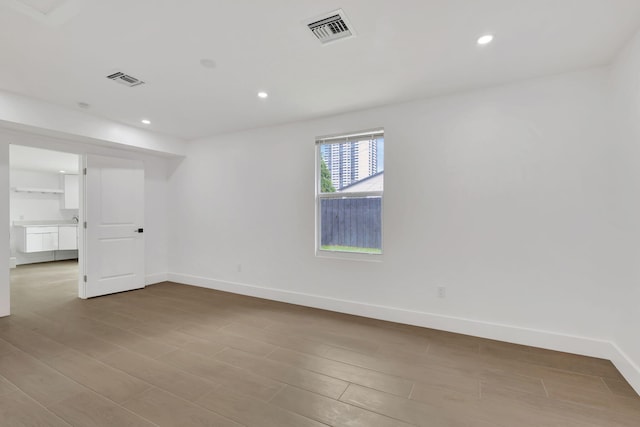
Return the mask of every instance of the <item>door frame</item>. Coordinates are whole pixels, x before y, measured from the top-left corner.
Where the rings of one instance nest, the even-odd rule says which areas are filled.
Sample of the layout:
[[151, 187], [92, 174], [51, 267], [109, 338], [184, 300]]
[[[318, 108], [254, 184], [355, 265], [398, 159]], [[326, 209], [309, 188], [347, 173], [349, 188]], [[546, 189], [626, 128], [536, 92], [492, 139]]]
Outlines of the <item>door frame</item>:
[[78, 297], [82, 299], [87, 299], [86, 284], [86, 266], [87, 256], [85, 248], [86, 248], [86, 230], [85, 226], [86, 222], [86, 206], [85, 202], [86, 198], [86, 154], [79, 154], [79, 181], [80, 185], [79, 192], [79, 211], [78, 215], [79, 219], [78, 228], [78, 268], [79, 272], [78, 283]]

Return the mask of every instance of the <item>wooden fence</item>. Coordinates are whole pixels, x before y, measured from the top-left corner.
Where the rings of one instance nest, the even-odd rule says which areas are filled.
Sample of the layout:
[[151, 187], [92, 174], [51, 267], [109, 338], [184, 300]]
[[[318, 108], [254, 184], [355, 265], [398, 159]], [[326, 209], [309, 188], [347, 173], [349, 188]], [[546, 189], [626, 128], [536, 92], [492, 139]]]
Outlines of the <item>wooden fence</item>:
[[365, 198], [327, 199], [321, 199], [321, 246], [343, 246], [381, 249], [382, 245], [381, 224], [382, 199], [378, 197]]

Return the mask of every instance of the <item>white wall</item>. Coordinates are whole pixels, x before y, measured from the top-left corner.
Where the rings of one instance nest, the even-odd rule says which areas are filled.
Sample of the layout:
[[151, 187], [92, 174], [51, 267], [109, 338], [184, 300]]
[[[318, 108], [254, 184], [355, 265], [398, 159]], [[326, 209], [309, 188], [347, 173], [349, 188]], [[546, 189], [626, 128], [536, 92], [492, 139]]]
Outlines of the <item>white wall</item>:
[[[12, 190], [10, 194], [10, 220], [12, 225], [15, 221], [35, 221], [44, 220], [48, 221], [63, 220], [71, 220], [74, 215], [78, 215], [78, 209], [62, 209], [62, 194], [17, 192]], [[56, 189], [64, 190], [63, 175], [56, 173], [37, 171], [10, 169], [10, 188], [21, 187]], [[12, 227], [10, 243], [11, 256], [16, 257], [17, 265], [32, 263], [77, 258], [78, 251], [49, 251], [27, 254], [17, 251], [17, 233], [23, 231]]]
[[[614, 243], [608, 205], [613, 187], [608, 115], [606, 106], [608, 69], [596, 69], [469, 93], [393, 106], [317, 120], [224, 135], [189, 143], [187, 156], [170, 178], [170, 276], [172, 280], [332, 309], [604, 357], [610, 357], [610, 340], [618, 296], [611, 292], [621, 260], [609, 250]], [[379, 127], [385, 128], [384, 262], [376, 263], [317, 258], [314, 254], [314, 137]], [[447, 286], [447, 299], [436, 298], [437, 285]]]
[[167, 193], [168, 189], [168, 160], [149, 157], [144, 157], [145, 177], [145, 222], [144, 226], [145, 246], [145, 265], [147, 280], [147, 284], [161, 282], [167, 280], [168, 264], [168, 237], [169, 233], [167, 216], [168, 204]]
[[[62, 194], [50, 194], [17, 192], [11, 191], [10, 200], [11, 198], [10, 217], [11, 221], [28, 220], [44, 220], [48, 219], [55, 220], [71, 219], [73, 215], [77, 214], [77, 210], [69, 216], [65, 217], [64, 213], [61, 209], [62, 205], [61, 200]], [[11, 169], [10, 174], [10, 188], [23, 187], [42, 188], [63, 190], [63, 187], [60, 174], [39, 171], [17, 170]]]
[[612, 249], [618, 253], [622, 261], [620, 286], [618, 306], [618, 321], [615, 331], [615, 342], [632, 364], [625, 374], [640, 393], [640, 336], [638, 328], [640, 324], [640, 271], [638, 267], [640, 258], [640, 76], [640, 32], [628, 44], [612, 67], [611, 80], [612, 103], [610, 107], [615, 121], [612, 130], [613, 136], [611, 149], [617, 157], [615, 170], [613, 176], [617, 181], [614, 190], [616, 203], [609, 208], [617, 214], [612, 220], [612, 226], [616, 233], [616, 241]]

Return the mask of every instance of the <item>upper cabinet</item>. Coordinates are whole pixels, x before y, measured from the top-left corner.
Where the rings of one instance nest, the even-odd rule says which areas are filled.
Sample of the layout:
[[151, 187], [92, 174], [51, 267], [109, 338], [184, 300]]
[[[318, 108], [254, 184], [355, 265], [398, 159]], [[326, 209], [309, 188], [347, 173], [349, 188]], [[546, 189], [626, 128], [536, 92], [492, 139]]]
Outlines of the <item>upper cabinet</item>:
[[64, 175], [64, 190], [63, 209], [79, 209], [79, 175]]

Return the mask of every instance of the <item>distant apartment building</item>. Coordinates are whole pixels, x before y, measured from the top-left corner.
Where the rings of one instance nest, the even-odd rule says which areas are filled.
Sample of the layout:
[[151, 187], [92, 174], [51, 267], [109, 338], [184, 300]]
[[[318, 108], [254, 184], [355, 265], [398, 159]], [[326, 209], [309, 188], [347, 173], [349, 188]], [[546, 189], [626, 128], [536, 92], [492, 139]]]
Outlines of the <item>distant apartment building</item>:
[[325, 144], [320, 147], [321, 155], [331, 175], [331, 180], [334, 187], [338, 191], [343, 188], [377, 173], [378, 171], [377, 139], [343, 143]]

